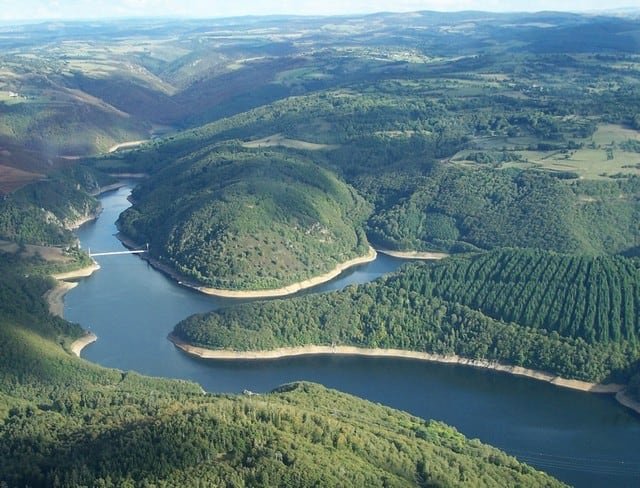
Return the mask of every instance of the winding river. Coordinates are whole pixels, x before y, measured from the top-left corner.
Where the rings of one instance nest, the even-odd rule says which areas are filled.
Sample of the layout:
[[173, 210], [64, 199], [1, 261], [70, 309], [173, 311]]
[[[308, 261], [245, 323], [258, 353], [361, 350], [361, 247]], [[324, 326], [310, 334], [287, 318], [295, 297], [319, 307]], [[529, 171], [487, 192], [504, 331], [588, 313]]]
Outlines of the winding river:
[[[534, 380], [473, 368], [400, 359], [333, 356], [302, 357], [267, 361], [215, 361], [194, 359], [177, 350], [166, 338], [176, 322], [194, 313], [207, 311], [239, 301], [205, 296], [176, 284], [134, 255], [97, 257], [101, 269], [67, 294], [64, 311], [66, 318], [81, 324], [99, 336], [99, 340], [82, 351], [82, 357], [102, 365], [151, 375], [194, 380], [211, 392], [269, 391], [280, 384], [296, 380], [309, 380], [403, 410], [424, 418], [441, 420], [456, 427], [467, 436], [487, 442], [571, 484], [578, 486], [640, 486], [640, 417], [616, 403], [612, 397], [567, 390]], [[117, 216], [128, 206], [129, 186], [100, 196], [104, 211], [98, 219], [81, 227], [77, 233], [84, 247], [95, 252], [121, 250], [122, 246], [114, 236]], [[330, 283], [314, 288], [313, 292], [339, 289], [349, 284], [366, 282], [400, 267], [405, 262], [381, 254], [376, 260], [344, 274]]]

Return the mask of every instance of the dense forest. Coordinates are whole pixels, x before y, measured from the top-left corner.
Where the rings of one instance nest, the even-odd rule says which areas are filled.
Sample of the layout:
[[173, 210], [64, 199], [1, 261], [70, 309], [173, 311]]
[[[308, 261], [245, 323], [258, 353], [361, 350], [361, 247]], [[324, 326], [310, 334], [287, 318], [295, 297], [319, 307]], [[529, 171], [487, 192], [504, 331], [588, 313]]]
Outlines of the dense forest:
[[42, 295], [54, 282], [41, 273], [41, 262], [1, 254], [0, 315], [0, 481], [3, 486], [181, 486], [197, 484], [235, 486], [345, 486], [459, 486], [471, 481], [480, 486], [561, 486], [557, 481], [478, 441], [469, 440], [451, 428], [435, 421], [426, 421], [313, 384], [298, 383], [282, 386], [269, 394], [232, 396], [204, 394], [198, 385], [186, 382], [147, 378], [140, 375], [102, 368], [74, 357], [64, 350], [71, 340], [82, 335], [81, 327], [50, 315]]
[[391, 249], [443, 250], [453, 252], [500, 248], [506, 246], [535, 248], [578, 253], [620, 253], [636, 247], [640, 244], [640, 180], [636, 177], [619, 182], [593, 182], [589, 185], [578, 182], [569, 185], [556, 177], [532, 171], [477, 169], [473, 170], [438, 166], [428, 173], [410, 196], [399, 199], [396, 204], [372, 216], [368, 224], [368, 235], [373, 242]]
[[[95, 158], [89, 164], [106, 171], [135, 171], [153, 174], [130, 213], [140, 225], [123, 225], [123, 231], [134, 237], [158, 215], [148, 202], [165, 196], [170, 185], [177, 192], [199, 192], [203, 186], [202, 166], [220, 166], [234, 160], [240, 169], [247, 157], [299, 160], [332, 173], [354, 188], [372, 207], [366, 222], [366, 236], [375, 245], [397, 250], [438, 250], [456, 253], [514, 246], [593, 254], [635, 253], [640, 244], [640, 180], [634, 165], [636, 134], [628, 128], [640, 108], [631, 95], [637, 87], [631, 82], [613, 96], [592, 88], [604, 84], [614, 69], [585, 58], [530, 55], [480, 56], [472, 67], [447, 62], [427, 72], [410, 67], [403, 74], [385, 72], [356, 82], [345, 79], [343, 86], [292, 96], [150, 143], [134, 151]], [[215, 278], [222, 287], [230, 276], [234, 288], [266, 287], [298, 278], [301, 270], [266, 265], [267, 273], [275, 274], [271, 282], [236, 264], [244, 260], [216, 242], [197, 258], [168, 249], [173, 227], [152, 224], [156, 246], [152, 251], [176, 268], [207, 285]], [[201, 213], [186, 200], [178, 199], [171, 209], [196, 227], [206, 226], [207, 213]], [[211, 193], [218, 206], [241, 206], [244, 197], [239, 194], [222, 196]], [[577, 90], [568, 91], [563, 80], [568, 70], [577, 77]], [[266, 245], [260, 251], [277, 262], [286, 245], [276, 251]], [[240, 147], [236, 160], [221, 153], [221, 147]], [[253, 190], [268, 196], [273, 190], [266, 178], [263, 189], [259, 182]], [[279, 209], [289, 208], [289, 221], [297, 220], [293, 201]], [[253, 238], [238, 251], [253, 256]], [[541, 71], [520, 71], [524, 62], [539, 67]], [[282, 220], [275, 209], [264, 219]], [[324, 269], [336, 261], [326, 252]], [[207, 264], [198, 269], [211, 256], [222, 268]], [[543, 82], [545, 89], [532, 89]]]
[[640, 330], [640, 262], [620, 257], [600, 256], [562, 255], [536, 250], [501, 250], [466, 258], [446, 260], [429, 266], [424, 270], [415, 268], [407, 270], [403, 283], [404, 289], [464, 304], [496, 319], [529, 327], [541, 328], [568, 337], [581, 338], [591, 343], [608, 342], [637, 341]]
[[[369, 244], [394, 251], [444, 251], [453, 255], [437, 263], [412, 264], [376, 282], [329, 293], [237, 305], [183, 320], [173, 332], [188, 343], [216, 349], [259, 350], [312, 344], [408, 349], [519, 365], [586, 381], [626, 383], [628, 394], [640, 400], [640, 67], [637, 18], [548, 13], [504, 14], [419, 12], [411, 15], [379, 14], [366, 17], [169, 20], [24, 24], [6, 29], [0, 42], [0, 276], [0, 486], [308, 486], [556, 486], [558, 482], [440, 423], [422, 420], [312, 384], [295, 382], [268, 394], [208, 395], [196, 384], [143, 377], [135, 373], [105, 369], [70, 356], [69, 345], [83, 334], [81, 326], [50, 315], [42, 296], [55, 286], [48, 273], [89, 264], [70, 229], [101, 211], [93, 195], [115, 180], [108, 174], [145, 176], [117, 224], [124, 236], [149, 247], [150, 255], [193, 283], [234, 290], [277, 288], [318, 275], [367, 252]], [[56, 246], [60, 260], [46, 263], [33, 245]]]
[[[636, 339], [636, 314], [632, 317], [630, 340], [624, 340], [621, 323], [626, 317], [621, 299], [617, 317], [608, 300], [609, 294], [637, 301], [637, 266], [620, 259], [582, 258], [592, 273], [582, 277], [588, 286], [574, 285], [565, 293], [575, 299], [575, 304], [566, 305], [605, 319], [604, 323], [584, 322], [575, 330], [565, 330], [557, 324], [533, 321], [521, 323], [511, 321], [523, 314], [522, 307], [540, 302], [548, 289], [555, 290], [567, 285], [561, 273], [544, 275], [540, 282], [534, 280], [533, 266], [544, 271], [563, 264], [569, 268], [573, 258], [562, 259], [544, 252], [505, 251], [471, 259], [444, 260], [440, 265], [413, 265], [385, 278], [369, 284], [349, 287], [343, 291], [279, 300], [238, 305], [191, 317], [176, 325], [175, 333], [186, 342], [214, 349], [261, 350], [308, 345], [346, 345], [370, 348], [393, 348], [496, 361], [545, 371], [565, 377], [597, 382], [626, 382], [636, 372], [640, 353]], [[617, 264], [626, 270], [627, 286], [621, 281], [604, 290], [607, 300], [589, 302], [581, 310], [580, 305], [593, 293], [601, 293], [588, 285], [606, 278]], [[497, 256], [508, 256], [512, 265], [520, 264], [522, 275], [512, 268], [496, 269]], [[554, 310], [564, 305], [563, 297], [550, 297], [540, 305]], [[526, 292], [534, 298], [530, 301], [513, 300], [513, 293]], [[472, 301], [479, 294], [496, 296], [495, 300]], [[609, 329], [617, 326], [619, 334], [609, 336]], [[582, 266], [576, 266], [574, 273], [582, 272]], [[502, 299], [497, 296], [499, 288], [503, 292]]]
[[42, 245], [67, 246], [74, 243], [76, 239], [70, 230], [89, 217], [95, 216], [99, 210], [99, 204], [92, 195], [102, 187], [114, 181], [107, 175], [84, 166], [73, 166], [53, 173], [41, 181], [32, 183], [0, 199], [0, 238], [16, 242]]
[[282, 287], [332, 270], [337, 264], [368, 253], [368, 244], [362, 225], [370, 212], [370, 206], [350, 187], [331, 173], [312, 163], [302, 156], [293, 156], [275, 149], [252, 151], [230, 143], [202, 151], [198, 156], [177, 160], [133, 192], [134, 207], [124, 212], [119, 220], [119, 229], [139, 243], [149, 243], [151, 255], [171, 265], [184, 275], [212, 287], [227, 289], [261, 289]]

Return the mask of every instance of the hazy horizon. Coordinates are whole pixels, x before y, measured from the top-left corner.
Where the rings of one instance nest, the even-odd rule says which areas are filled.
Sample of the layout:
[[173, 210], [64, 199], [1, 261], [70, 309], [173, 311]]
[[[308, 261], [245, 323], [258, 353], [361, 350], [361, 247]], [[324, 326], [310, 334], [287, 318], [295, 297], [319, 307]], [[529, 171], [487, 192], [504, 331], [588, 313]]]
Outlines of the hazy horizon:
[[3, 23], [56, 20], [90, 20], [128, 18], [218, 18], [242, 16], [290, 15], [311, 16], [353, 15], [386, 12], [406, 13], [420, 11], [458, 12], [470, 10], [501, 13], [514, 12], [536, 12], [545, 11], [587, 13], [608, 12], [619, 10], [635, 10], [640, 12], [640, 7], [630, 6], [628, 0], [612, 0], [604, 9], [601, 2], [593, 0], [578, 1], [572, 0], [561, 2], [546, 0], [531, 1], [517, 0], [510, 2], [495, 0], [438, 0], [426, 1], [402, 0], [395, 2], [384, 0], [341, 2], [333, 0], [321, 4], [307, 0], [275, 2], [271, 0], [247, 1], [241, 0], [229, 6], [229, 2], [197, 0], [188, 3], [171, 0], [55, 0], [51, 1], [35, 0], [26, 0], [22, 2], [1, 2], [0, 19]]

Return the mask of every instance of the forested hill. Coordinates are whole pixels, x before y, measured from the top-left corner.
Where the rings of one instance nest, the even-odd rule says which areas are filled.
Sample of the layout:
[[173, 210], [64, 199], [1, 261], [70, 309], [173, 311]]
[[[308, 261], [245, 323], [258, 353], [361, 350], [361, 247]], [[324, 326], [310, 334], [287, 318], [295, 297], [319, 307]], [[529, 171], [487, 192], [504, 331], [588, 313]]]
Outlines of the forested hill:
[[447, 166], [439, 166], [425, 174], [424, 178], [419, 179], [414, 192], [372, 215], [368, 223], [368, 235], [373, 242], [391, 249], [462, 251], [487, 250], [505, 247], [528, 247], [571, 253], [608, 254], [628, 252], [640, 245], [640, 178], [634, 177], [617, 181], [567, 182], [551, 175], [533, 171], [499, 170], [483, 168], [472, 170]]
[[96, 366], [70, 355], [62, 347], [82, 334], [80, 327], [49, 315], [41, 295], [53, 283], [41, 274], [43, 262], [24, 261], [15, 256], [0, 254], [0, 271], [5, 278], [0, 283], [0, 483], [4, 486], [193, 486], [274, 486], [409, 486], [459, 486], [472, 482], [478, 486], [562, 486], [559, 482], [480, 442], [468, 440], [453, 429], [438, 422], [420, 420], [412, 416], [310, 383], [288, 384], [267, 395], [205, 395], [195, 383], [155, 379]]
[[491, 253], [470, 258], [447, 259], [438, 264], [412, 265], [373, 283], [349, 287], [342, 291], [267, 302], [243, 304], [188, 318], [176, 326], [175, 333], [186, 342], [213, 349], [262, 350], [309, 345], [345, 345], [369, 348], [400, 349], [489, 360], [545, 371], [565, 377], [595, 382], [628, 382], [636, 372], [640, 353], [637, 342], [638, 264], [625, 258], [596, 258], [561, 256], [546, 252], [510, 250]]
[[104, 174], [83, 166], [76, 166], [55, 172], [37, 182], [32, 183], [0, 199], [0, 238], [24, 244], [51, 245], [56, 246], [72, 244], [77, 240], [70, 230], [89, 218], [95, 216], [99, 210], [99, 202], [90, 195], [96, 192], [102, 187], [114, 181]]
[[[231, 141], [249, 151], [274, 151], [315, 163], [343, 179], [374, 207], [366, 228], [371, 243], [396, 250], [440, 250], [452, 252], [514, 246], [593, 254], [633, 252], [640, 244], [640, 181], [638, 177], [638, 132], [634, 128], [640, 108], [636, 78], [616, 91], [596, 90], [592, 86], [605, 86], [618, 73], [614, 60], [602, 57], [508, 54], [474, 57], [474, 63], [454, 61], [396, 66], [373, 70], [356, 82], [345, 77], [343, 86], [288, 97], [152, 143], [126, 154], [105, 156], [92, 162], [96, 167], [111, 171], [140, 171], [154, 174], [178, 160], [195, 162], [216, 145]], [[570, 91], [564, 80], [568, 72], [577, 78]], [[320, 77], [326, 65], [318, 65], [313, 73]], [[303, 77], [304, 72], [293, 71], [286, 76]]]
[[177, 160], [134, 191], [134, 206], [123, 213], [119, 220], [120, 230], [140, 243], [149, 242], [152, 256], [170, 265], [186, 276], [212, 287], [226, 289], [261, 289], [278, 288], [326, 273], [345, 261], [368, 254], [368, 243], [364, 233], [363, 225], [371, 210], [369, 205], [350, 187], [333, 174], [310, 161], [302, 155], [293, 155], [277, 149], [257, 150], [246, 149], [235, 143], [202, 148], [196, 155]]

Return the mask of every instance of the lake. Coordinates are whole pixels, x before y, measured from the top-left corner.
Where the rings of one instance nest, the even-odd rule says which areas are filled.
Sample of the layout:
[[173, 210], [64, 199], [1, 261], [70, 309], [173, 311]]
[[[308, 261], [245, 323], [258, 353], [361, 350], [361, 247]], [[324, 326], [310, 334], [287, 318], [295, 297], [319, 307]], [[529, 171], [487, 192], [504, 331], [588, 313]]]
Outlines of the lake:
[[[239, 301], [206, 296], [178, 285], [134, 255], [96, 257], [101, 269], [67, 294], [64, 309], [65, 317], [96, 333], [99, 339], [83, 351], [82, 357], [101, 365], [150, 375], [193, 380], [210, 392], [268, 391], [281, 384], [297, 380], [308, 380], [406, 411], [423, 418], [441, 420], [455, 427], [467, 436], [493, 445], [569, 483], [578, 486], [640, 486], [640, 417], [616, 403], [612, 397], [567, 390], [542, 382], [475, 368], [402, 359], [349, 357], [331, 355], [260, 361], [214, 361], [191, 358], [175, 348], [165, 337], [177, 322], [194, 313], [210, 311]], [[98, 219], [78, 229], [77, 234], [84, 248], [90, 247], [93, 252], [123, 250], [116, 236], [115, 220], [128, 205], [129, 186], [100, 196], [104, 210]], [[313, 289], [317, 292], [339, 289], [349, 284], [367, 282], [401, 267], [406, 262], [380, 254], [375, 261], [347, 272], [331, 282]]]

